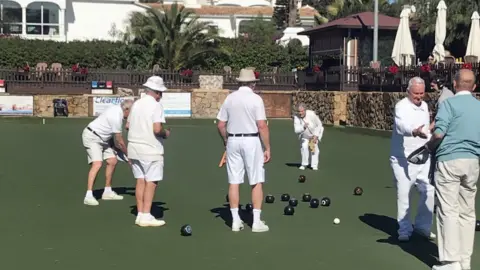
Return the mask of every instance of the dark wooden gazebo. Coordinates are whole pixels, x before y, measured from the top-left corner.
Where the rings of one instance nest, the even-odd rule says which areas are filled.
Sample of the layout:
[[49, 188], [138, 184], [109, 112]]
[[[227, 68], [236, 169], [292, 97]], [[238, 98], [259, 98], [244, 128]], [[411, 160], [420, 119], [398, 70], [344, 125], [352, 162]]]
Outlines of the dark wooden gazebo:
[[[327, 61], [329, 66], [357, 66], [364, 65], [367, 63], [360, 63], [359, 58], [360, 55], [369, 54], [361, 58], [370, 59], [373, 49], [360, 48], [368, 44], [368, 47], [372, 48], [374, 20], [374, 12], [362, 12], [329, 22], [311, 29], [299, 33], [299, 35], [308, 35], [310, 40], [309, 49], [310, 68], [314, 65], [314, 59], [319, 60]], [[399, 18], [392, 17], [381, 14], [378, 15], [379, 37], [390, 37], [394, 40], [395, 36], [400, 20]]]

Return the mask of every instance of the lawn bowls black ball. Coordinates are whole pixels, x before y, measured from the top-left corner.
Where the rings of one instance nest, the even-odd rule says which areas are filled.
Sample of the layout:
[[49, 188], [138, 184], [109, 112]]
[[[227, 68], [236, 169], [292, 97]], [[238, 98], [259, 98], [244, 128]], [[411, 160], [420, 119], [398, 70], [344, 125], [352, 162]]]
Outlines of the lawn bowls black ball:
[[313, 208], [318, 208], [318, 207], [320, 203], [318, 199], [315, 198], [311, 200], [310, 203], [310, 207]]
[[249, 204], [246, 204], [245, 209], [248, 211], [252, 211], [253, 209], [253, 205], [251, 203], [247, 203]]
[[282, 194], [281, 199], [282, 201], [286, 201], [285, 202], [290, 200], [290, 195], [288, 194]]
[[306, 194], [303, 194], [302, 198], [303, 202], [310, 202], [311, 200], [311, 195], [308, 193], [304, 193]]
[[325, 197], [321, 199], [321, 205], [324, 206], [330, 206], [331, 202], [329, 198], [327, 197]]
[[185, 225], [181, 227], [181, 235], [184, 236], [191, 236], [192, 234], [192, 229], [190, 225]]
[[267, 195], [265, 201], [267, 203], [274, 203], [275, 199], [273, 195]]
[[480, 220], [477, 220], [476, 223], [476, 228], [475, 226], [476, 231], [480, 231]]
[[289, 216], [293, 215], [295, 211], [294, 209], [295, 208], [289, 205], [284, 208], [284, 213], [285, 215], [289, 215]]
[[300, 175], [298, 179], [298, 180], [300, 183], [304, 183], [306, 181], [306, 177], [304, 175]]
[[289, 205], [293, 207], [295, 207], [299, 204], [298, 203], [297, 199], [293, 198], [289, 200]]
[[363, 194], [363, 189], [360, 187], [356, 187], [354, 190], [354, 195], [355, 195], [359, 196]]

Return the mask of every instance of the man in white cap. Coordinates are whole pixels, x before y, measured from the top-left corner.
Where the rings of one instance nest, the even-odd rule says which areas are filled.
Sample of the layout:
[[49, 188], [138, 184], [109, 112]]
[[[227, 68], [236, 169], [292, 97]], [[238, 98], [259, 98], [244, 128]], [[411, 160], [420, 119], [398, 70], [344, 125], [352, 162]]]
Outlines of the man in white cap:
[[253, 92], [257, 79], [253, 71], [248, 69], [242, 69], [239, 78], [236, 79], [241, 85], [239, 89], [227, 96], [217, 116], [218, 121], [218, 129], [226, 149], [226, 163], [229, 185], [229, 190], [228, 194], [232, 219], [232, 231], [236, 232], [243, 229], [244, 225], [238, 213], [239, 201], [239, 185], [244, 182], [244, 176], [246, 171], [252, 191], [253, 217], [252, 232], [267, 232], [269, 228], [261, 218], [261, 209], [263, 198], [263, 184], [265, 180], [264, 164], [270, 160], [270, 149], [269, 130], [266, 121], [267, 119], [263, 101], [261, 97]]
[[112, 105], [101, 114], [86, 127], [82, 134], [82, 141], [87, 153], [88, 162], [91, 166], [88, 176], [87, 191], [84, 200], [84, 204], [92, 206], [100, 205], [93, 195], [92, 191], [97, 174], [102, 166], [103, 160], [106, 160], [106, 164], [105, 172], [106, 182], [104, 191], [102, 195], [102, 200], [122, 200], [123, 196], [118, 195], [111, 187], [113, 175], [117, 162], [116, 152], [109, 143], [113, 138], [116, 143], [116, 147], [127, 154], [127, 148], [122, 135], [122, 128], [123, 120], [128, 117], [133, 100], [125, 100], [119, 105]]
[[[301, 103], [296, 106], [297, 108], [297, 115], [294, 116], [294, 129], [295, 133], [299, 135], [300, 142], [301, 162], [300, 170], [304, 170], [310, 164], [313, 171], [314, 170], [318, 170], [318, 166], [319, 158], [320, 151], [318, 145], [319, 142], [322, 138], [324, 130], [323, 126], [321, 121], [314, 111], [306, 109], [306, 104]], [[311, 163], [308, 162], [311, 156]]]
[[166, 123], [162, 104], [159, 102], [162, 97], [162, 93], [167, 90], [161, 77], [157, 76], [151, 76], [143, 86], [146, 87], [145, 96], [135, 102], [133, 106], [127, 123], [128, 133], [128, 157], [132, 165], [133, 174], [136, 179], [136, 198], [138, 214], [135, 221], [136, 224], [142, 227], [157, 227], [165, 225], [165, 221], [156, 219], [151, 213], [152, 203], [158, 182], [163, 180], [164, 154], [163, 140], [169, 136], [170, 131], [165, 129], [163, 124]]

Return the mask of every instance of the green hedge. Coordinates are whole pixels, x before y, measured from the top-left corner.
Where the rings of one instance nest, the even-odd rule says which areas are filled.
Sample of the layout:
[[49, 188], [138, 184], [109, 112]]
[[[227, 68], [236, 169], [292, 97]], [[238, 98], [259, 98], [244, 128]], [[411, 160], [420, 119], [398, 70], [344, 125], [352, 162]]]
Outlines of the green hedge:
[[[23, 67], [27, 61], [33, 69], [38, 62], [45, 62], [49, 64], [57, 62], [66, 67], [79, 63], [91, 68], [108, 69], [123, 69], [144, 70], [149, 69], [153, 66], [151, 50], [140, 45], [128, 45], [122, 42], [94, 41], [82, 42], [78, 41], [66, 43], [62, 42], [35, 40], [27, 40], [16, 38], [1, 38], [0, 43], [0, 67], [7, 68]], [[299, 46], [282, 47], [273, 43], [258, 43], [240, 39], [222, 39], [220, 45], [230, 52], [230, 56], [214, 57], [207, 57], [204, 62], [191, 68], [213, 71], [222, 70], [224, 66], [231, 66], [233, 70], [238, 70], [243, 67], [252, 66], [261, 71], [271, 70], [271, 66], [280, 65], [280, 70], [290, 70], [298, 66], [305, 66], [307, 62], [307, 50]]]

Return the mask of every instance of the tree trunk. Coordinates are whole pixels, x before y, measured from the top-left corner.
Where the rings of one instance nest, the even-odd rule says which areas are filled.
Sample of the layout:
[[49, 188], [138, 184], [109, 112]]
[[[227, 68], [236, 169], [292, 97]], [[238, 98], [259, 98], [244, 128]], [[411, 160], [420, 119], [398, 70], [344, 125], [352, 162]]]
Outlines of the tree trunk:
[[293, 27], [296, 25], [297, 9], [297, 1], [299, 0], [289, 0], [288, 20], [288, 27]]

